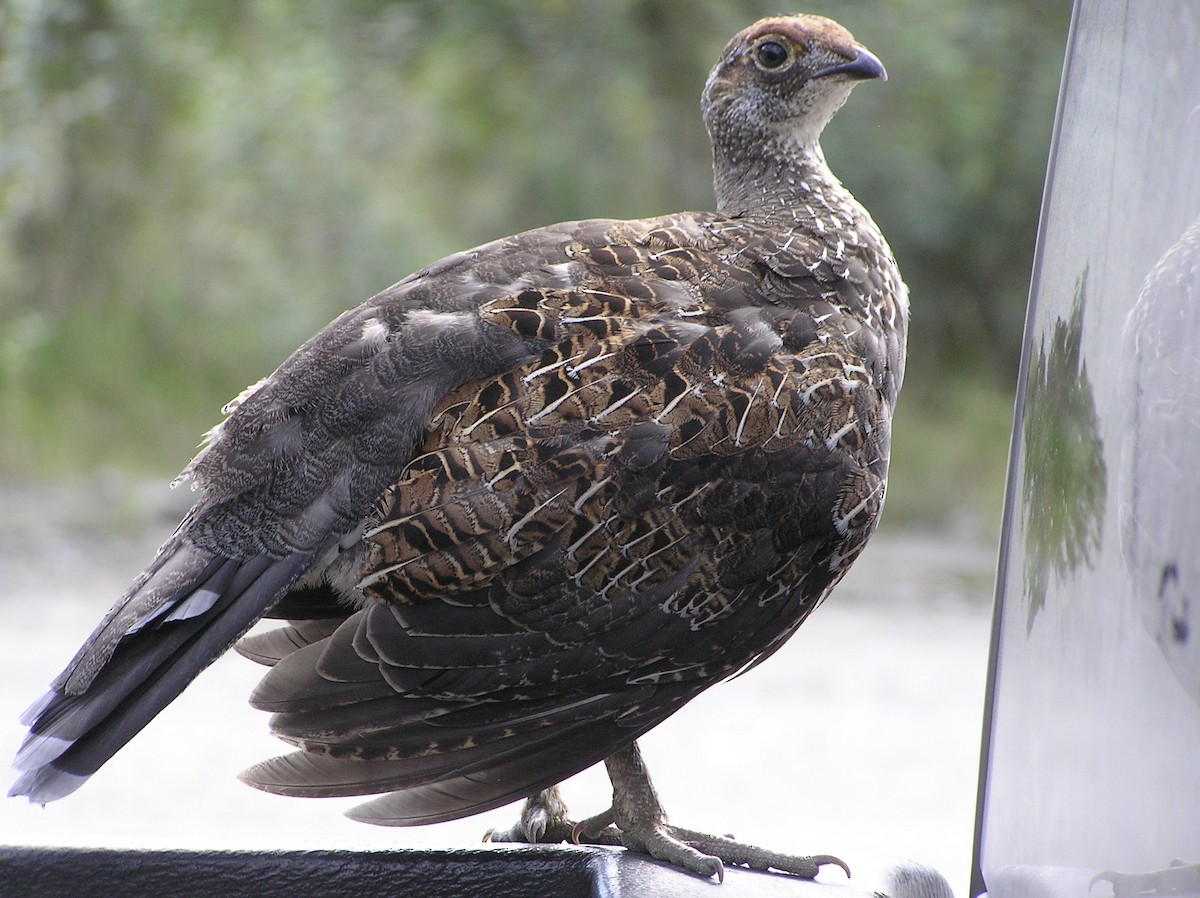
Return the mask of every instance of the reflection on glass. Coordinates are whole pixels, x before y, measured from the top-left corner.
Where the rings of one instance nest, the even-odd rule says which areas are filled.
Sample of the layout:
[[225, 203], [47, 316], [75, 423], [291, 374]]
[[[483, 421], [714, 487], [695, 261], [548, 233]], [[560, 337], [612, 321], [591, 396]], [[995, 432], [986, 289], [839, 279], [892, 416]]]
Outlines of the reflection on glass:
[[1087, 270], [1078, 277], [1069, 317], [1056, 320], [1031, 363], [1027, 389], [1024, 429], [1025, 580], [1027, 608], [1026, 627], [1028, 633], [1045, 602], [1048, 578], [1052, 572], [1061, 580], [1081, 563], [1089, 561], [1099, 546], [1107, 485], [1103, 443], [1098, 433], [1096, 408], [1086, 363], [1081, 356], [1083, 310], [1086, 296]]
[[1095, 876], [1089, 885], [1094, 886], [1102, 882], [1111, 885], [1114, 898], [1131, 898], [1131, 896], [1186, 896], [1200, 893], [1200, 864], [1189, 864], [1176, 860], [1172, 865], [1162, 870], [1143, 873], [1125, 873], [1114, 871], [1105, 871]]
[[1160, 259], [1146, 279], [1128, 323], [1126, 338], [1127, 371], [1122, 382], [1128, 388], [1129, 438], [1124, 454], [1122, 536], [1134, 600], [1140, 615], [1182, 687], [1196, 704], [1200, 704], [1200, 561], [1196, 543], [1200, 529], [1200, 484], [1195, 473], [1200, 454], [1200, 347], [1195, 339], [1200, 332], [1200, 217]]

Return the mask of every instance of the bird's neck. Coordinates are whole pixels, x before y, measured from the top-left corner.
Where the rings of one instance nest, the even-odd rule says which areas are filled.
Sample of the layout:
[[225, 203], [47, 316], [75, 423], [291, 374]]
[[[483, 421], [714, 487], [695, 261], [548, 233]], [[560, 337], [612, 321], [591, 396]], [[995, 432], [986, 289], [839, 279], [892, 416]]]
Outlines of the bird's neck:
[[819, 144], [815, 141], [805, 144], [783, 141], [757, 145], [752, 154], [742, 152], [740, 145], [714, 151], [714, 184], [717, 200], [717, 211], [731, 217], [796, 220], [798, 210], [806, 210], [810, 216], [816, 207], [835, 208], [856, 202], [828, 167]]

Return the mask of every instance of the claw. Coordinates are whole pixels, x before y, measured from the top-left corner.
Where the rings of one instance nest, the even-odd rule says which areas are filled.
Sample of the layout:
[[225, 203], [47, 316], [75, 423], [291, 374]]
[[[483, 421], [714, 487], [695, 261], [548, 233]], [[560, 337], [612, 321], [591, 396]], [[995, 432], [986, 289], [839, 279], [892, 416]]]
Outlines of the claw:
[[598, 814], [580, 821], [573, 826], [571, 832], [571, 839], [576, 844], [580, 844], [580, 839], [585, 838], [590, 841], [595, 839], [614, 822], [615, 816], [612, 807]]
[[810, 858], [819, 868], [826, 865], [835, 865], [841, 868], [844, 872], [847, 878], [851, 878], [851, 872], [848, 864], [836, 856], [828, 855], [815, 855]]
[[543, 811], [539, 810], [531, 813], [525, 822], [525, 831], [529, 844], [538, 844], [539, 840], [545, 836], [547, 829], [547, 814]]

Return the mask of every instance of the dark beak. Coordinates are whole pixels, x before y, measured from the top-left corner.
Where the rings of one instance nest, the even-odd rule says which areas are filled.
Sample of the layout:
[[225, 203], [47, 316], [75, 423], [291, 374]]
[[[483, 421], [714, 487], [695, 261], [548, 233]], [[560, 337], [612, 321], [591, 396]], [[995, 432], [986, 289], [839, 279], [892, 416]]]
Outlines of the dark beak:
[[825, 69], [815, 73], [812, 77], [817, 78], [840, 74], [845, 75], [855, 80], [867, 80], [872, 79], [887, 80], [886, 70], [880, 60], [865, 48], [856, 45], [857, 55], [852, 61]]

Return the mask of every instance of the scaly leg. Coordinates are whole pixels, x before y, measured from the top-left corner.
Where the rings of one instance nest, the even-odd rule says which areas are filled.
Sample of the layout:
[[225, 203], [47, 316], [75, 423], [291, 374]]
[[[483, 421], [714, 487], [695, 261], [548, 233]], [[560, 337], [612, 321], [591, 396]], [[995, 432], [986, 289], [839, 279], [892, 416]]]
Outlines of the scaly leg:
[[635, 742], [608, 757], [605, 762], [613, 788], [613, 805], [606, 812], [572, 825], [556, 787], [528, 800], [517, 825], [504, 832], [491, 831], [487, 836], [493, 841], [561, 841], [567, 838], [576, 843], [610, 845], [618, 844], [706, 877], [716, 876], [723, 881], [725, 865], [737, 865], [759, 870], [774, 870], [813, 880], [823, 865], [837, 865], [850, 875], [849, 867], [838, 858], [828, 855], [800, 856], [771, 851], [721, 836], [670, 826]]
[[830, 855], [800, 856], [770, 851], [723, 836], [712, 835], [669, 825], [636, 743], [632, 743], [605, 760], [614, 792], [611, 818], [620, 832], [621, 842], [628, 848], [644, 852], [656, 858], [707, 877], [715, 875], [722, 881], [726, 864], [744, 866], [760, 870], [776, 870], [807, 879], [813, 879], [823, 865], [838, 865], [849, 875], [849, 868], [843, 861]]

